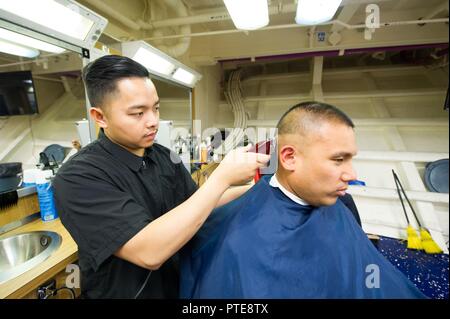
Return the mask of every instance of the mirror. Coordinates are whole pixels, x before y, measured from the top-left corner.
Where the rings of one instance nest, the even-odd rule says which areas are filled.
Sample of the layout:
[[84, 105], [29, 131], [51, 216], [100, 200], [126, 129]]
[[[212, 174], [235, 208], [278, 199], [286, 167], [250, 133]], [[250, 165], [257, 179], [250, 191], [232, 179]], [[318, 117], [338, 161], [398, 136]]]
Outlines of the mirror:
[[160, 100], [161, 105], [160, 112], [160, 119], [165, 121], [168, 120], [173, 121], [173, 126], [176, 128], [185, 128], [190, 131], [191, 129], [191, 104], [190, 102], [191, 90], [178, 85], [154, 78], [152, 78], [152, 82], [155, 84]]
[[[0, 75], [12, 72], [19, 74], [31, 72], [31, 78], [24, 80], [30, 82], [30, 86], [26, 90], [17, 86], [11, 87], [0, 94], [3, 98], [10, 109], [14, 108], [18, 111], [5, 116], [0, 116], [0, 162], [23, 162], [23, 169], [34, 168], [41, 162], [41, 153], [50, 146], [55, 144], [64, 147], [66, 157], [71, 151], [75, 151], [72, 146], [72, 140], [79, 139], [75, 122], [87, 117], [85, 105], [85, 97], [84, 88], [81, 78], [82, 59], [80, 55], [74, 52], [65, 51], [64, 53], [56, 54], [42, 53], [37, 59], [26, 59], [4, 53], [0, 54]], [[27, 112], [21, 105], [29, 101], [33, 92], [38, 113]], [[50, 154], [48, 158], [51, 163], [53, 160]]]
[[171, 149], [180, 156], [186, 168], [190, 171], [190, 161], [192, 158], [191, 146], [192, 122], [191, 99], [191, 91], [190, 89], [168, 81], [157, 78], [151, 76], [153, 82], [160, 98], [160, 128], [156, 140], [156, 142]]
[[[24, 163], [24, 168], [34, 168], [40, 161], [40, 153], [48, 146], [52, 144], [59, 144], [67, 150], [66, 154], [76, 152], [72, 147], [72, 140], [83, 141], [83, 132], [89, 134], [89, 128], [87, 123], [81, 123], [83, 119], [88, 119], [88, 111], [84, 87], [81, 77], [81, 70], [86, 62], [79, 54], [69, 52], [33, 60], [24, 60], [4, 54], [0, 54], [0, 72], [31, 71], [39, 113], [16, 116], [0, 116], [0, 162], [18, 161]], [[161, 101], [160, 116], [160, 130], [157, 137], [157, 142], [171, 149], [181, 157], [189, 172], [192, 157], [191, 137], [192, 131], [191, 89], [158, 77], [151, 76]], [[83, 131], [80, 124], [86, 124]]]

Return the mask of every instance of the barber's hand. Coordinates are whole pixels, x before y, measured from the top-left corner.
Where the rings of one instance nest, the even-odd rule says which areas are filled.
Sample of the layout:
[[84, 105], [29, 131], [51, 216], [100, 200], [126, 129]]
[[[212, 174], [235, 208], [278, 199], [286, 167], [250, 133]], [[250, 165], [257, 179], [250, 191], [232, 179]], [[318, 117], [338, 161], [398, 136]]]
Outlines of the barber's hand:
[[243, 184], [252, 180], [255, 175], [257, 168], [266, 167], [271, 155], [249, 152], [252, 146], [253, 145], [246, 145], [248, 146], [238, 148], [231, 151], [226, 155], [214, 172], [221, 181], [226, 183], [227, 186]]

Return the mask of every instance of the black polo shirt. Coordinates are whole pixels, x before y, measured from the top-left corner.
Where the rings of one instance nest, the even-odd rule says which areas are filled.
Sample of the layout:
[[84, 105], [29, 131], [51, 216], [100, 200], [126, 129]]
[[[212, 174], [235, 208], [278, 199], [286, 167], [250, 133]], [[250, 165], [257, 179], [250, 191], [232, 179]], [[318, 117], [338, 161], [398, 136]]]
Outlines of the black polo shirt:
[[[82, 294], [87, 298], [134, 298], [143, 285], [150, 271], [115, 256], [116, 251], [153, 220], [180, 204], [192, 195], [198, 188], [178, 157], [168, 149], [156, 143], [146, 150], [143, 157], [136, 156], [122, 147], [110, 141], [105, 135], [101, 134], [100, 138], [82, 149], [60, 168], [53, 182], [57, 210], [64, 225], [78, 245], [79, 264], [81, 272], [81, 284]], [[177, 298], [179, 277], [178, 270], [178, 256], [176, 255], [164, 263], [159, 270], [152, 272], [147, 283], [138, 298]]]

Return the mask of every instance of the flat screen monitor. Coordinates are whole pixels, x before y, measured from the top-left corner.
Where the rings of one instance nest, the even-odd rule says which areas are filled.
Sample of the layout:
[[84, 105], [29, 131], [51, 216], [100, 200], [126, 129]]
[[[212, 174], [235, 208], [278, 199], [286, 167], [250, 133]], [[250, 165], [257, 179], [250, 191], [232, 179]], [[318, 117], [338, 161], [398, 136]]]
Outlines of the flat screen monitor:
[[18, 72], [12, 72], [0, 73], [0, 116], [26, 115], [38, 113], [38, 108], [33, 79], [30, 71], [20, 71]]

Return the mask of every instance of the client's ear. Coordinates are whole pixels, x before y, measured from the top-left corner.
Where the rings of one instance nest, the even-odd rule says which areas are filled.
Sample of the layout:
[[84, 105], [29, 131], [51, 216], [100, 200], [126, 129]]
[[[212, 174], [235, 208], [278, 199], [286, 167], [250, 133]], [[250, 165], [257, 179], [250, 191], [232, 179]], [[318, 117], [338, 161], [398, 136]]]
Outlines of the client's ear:
[[89, 111], [90, 111], [90, 115], [92, 119], [94, 119], [97, 124], [100, 128], [107, 128], [107, 121], [104, 114], [103, 110], [97, 107], [91, 107]]
[[279, 154], [279, 160], [280, 164], [285, 170], [289, 171], [293, 171], [295, 170], [296, 156], [296, 151], [294, 147], [295, 146], [288, 145], [284, 145], [286, 146], [281, 147]]

